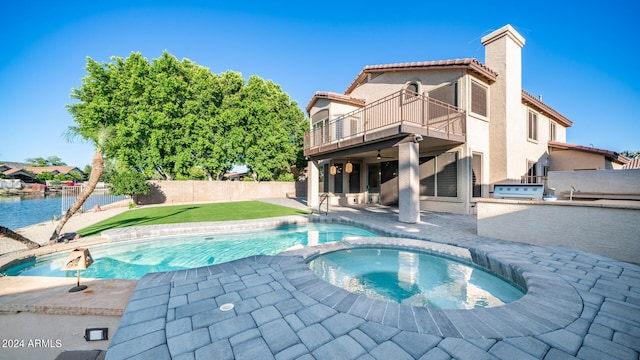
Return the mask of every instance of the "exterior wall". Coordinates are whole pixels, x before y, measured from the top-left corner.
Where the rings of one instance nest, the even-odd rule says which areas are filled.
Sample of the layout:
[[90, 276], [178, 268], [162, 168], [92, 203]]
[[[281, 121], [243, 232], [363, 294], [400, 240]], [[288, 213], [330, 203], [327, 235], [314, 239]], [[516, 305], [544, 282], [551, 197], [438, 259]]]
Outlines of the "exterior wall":
[[268, 198], [278, 198], [304, 196], [305, 192], [306, 183], [286, 182], [250, 182], [228, 181], [197, 181], [189, 180], [187, 181], [151, 181], [151, 190], [149, 194], [137, 197], [140, 205], [157, 204], [173, 204], [197, 202], [212, 202], [246, 200], [250, 200]]
[[367, 103], [377, 100], [395, 92], [397, 92], [404, 88], [408, 82], [416, 81], [420, 84], [419, 92], [423, 94], [444, 85], [455, 81], [464, 76], [465, 71], [461, 69], [452, 69], [450, 70], [436, 70], [408, 72], [387, 72], [373, 78], [366, 83], [355, 88], [349, 95], [353, 97], [366, 99]]
[[595, 154], [582, 151], [555, 149], [551, 149], [550, 158], [550, 170], [556, 171], [573, 170], [605, 170], [622, 169], [622, 165], [613, 163], [600, 154]]
[[550, 171], [548, 175], [548, 187], [556, 189], [555, 193], [557, 197], [564, 192], [569, 192], [572, 185], [582, 192], [598, 192], [607, 193], [636, 194], [640, 196], [640, 169], [632, 170], [608, 170], [574, 171]]
[[[548, 155], [549, 127], [549, 119], [539, 112], [522, 105], [522, 110], [521, 121], [525, 126], [523, 134], [517, 134], [522, 136], [521, 141], [524, 145], [522, 155], [521, 153], [522, 159], [518, 167], [519, 172], [516, 172], [515, 175], [520, 175], [515, 179], [520, 180], [519, 176], [527, 175], [529, 161], [537, 163], [536, 175], [542, 175], [543, 165], [549, 163]], [[537, 140], [532, 140], [528, 138], [528, 130], [529, 112], [534, 112], [537, 116], [537, 125], [536, 130], [537, 136]], [[558, 124], [556, 128], [560, 127]], [[514, 166], [519, 164], [515, 163]]]
[[483, 199], [478, 201], [477, 229], [478, 235], [542, 246], [564, 246], [624, 261], [640, 263], [640, 243], [637, 238], [640, 233], [640, 205], [630, 206], [611, 206], [600, 204], [591, 204], [587, 202], [542, 202]]
[[498, 73], [497, 81], [492, 85], [490, 95], [490, 144], [491, 148], [490, 157], [491, 175], [490, 182], [494, 183], [512, 179], [519, 180], [527, 163], [523, 158], [526, 139], [526, 123], [522, 118], [521, 94], [522, 88], [522, 70], [521, 50], [524, 44], [524, 40], [511, 26], [506, 26], [482, 38], [482, 42], [485, 47], [485, 65]]
[[[420, 210], [451, 213], [466, 214], [471, 211], [471, 175], [470, 171], [471, 167], [471, 152], [467, 145], [462, 145], [446, 152], [458, 152], [458, 195], [456, 198], [438, 197], [434, 197], [420, 196]], [[422, 156], [428, 154], [420, 154]]]

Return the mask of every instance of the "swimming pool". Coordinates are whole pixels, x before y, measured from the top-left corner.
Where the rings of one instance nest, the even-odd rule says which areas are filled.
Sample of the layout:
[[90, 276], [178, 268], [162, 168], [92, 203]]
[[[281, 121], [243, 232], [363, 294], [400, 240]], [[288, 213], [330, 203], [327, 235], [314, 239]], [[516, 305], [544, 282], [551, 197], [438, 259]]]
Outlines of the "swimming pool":
[[[81, 277], [86, 278], [138, 279], [150, 272], [172, 271], [217, 264], [255, 255], [274, 255], [296, 245], [306, 246], [341, 240], [350, 236], [380, 236], [372, 232], [358, 227], [339, 224], [312, 223], [308, 224], [282, 226], [275, 229], [200, 236], [161, 238], [148, 240], [88, 247], [95, 262], [87, 269], [81, 271]], [[5, 271], [5, 275], [32, 276], [75, 277], [77, 271], [62, 271], [60, 268], [69, 253], [46, 256], [24, 262]]]
[[521, 290], [500, 278], [478, 268], [443, 257], [422, 252], [392, 249], [370, 248], [357, 248], [326, 253], [311, 260], [308, 264], [312, 271], [325, 281], [351, 292], [380, 300], [397, 302], [402, 304], [425, 307], [447, 309], [467, 309], [499, 306], [520, 299], [524, 294]]

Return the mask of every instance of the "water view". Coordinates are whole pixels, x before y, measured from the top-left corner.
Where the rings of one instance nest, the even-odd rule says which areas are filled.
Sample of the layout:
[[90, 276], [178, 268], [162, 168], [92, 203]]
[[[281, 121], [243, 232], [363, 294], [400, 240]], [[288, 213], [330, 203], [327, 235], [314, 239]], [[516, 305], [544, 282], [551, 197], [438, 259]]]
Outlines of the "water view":
[[7, 196], [0, 196], [0, 225], [13, 230], [46, 221], [51, 221], [55, 215], [61, 215], [61, 209], [62, 201], [60, 196], [35, 197]]

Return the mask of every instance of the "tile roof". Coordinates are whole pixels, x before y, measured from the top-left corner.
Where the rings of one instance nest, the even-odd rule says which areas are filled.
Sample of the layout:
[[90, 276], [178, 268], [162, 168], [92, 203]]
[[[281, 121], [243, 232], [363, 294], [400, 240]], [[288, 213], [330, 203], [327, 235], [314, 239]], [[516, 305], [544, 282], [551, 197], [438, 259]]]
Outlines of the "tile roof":
[[358, 106], [360, 107], [365, 105], [365, 100], [363, 99], [356, 98], [346, 95], [336, 93], [332, 92], [321, 92], [319, 91], [314, 94], [309, 102], [306, 107], [307, 114], [309, 112], [315, 102], [320, 99], [327, 99], [345, 103], [352, 105]]
[[522, 90], [522, 103], [531, 107], [543, 114], [551, 118], [563, 126], [568, 127], [572, 126], [573, 122], [549, 106], [544, 103], [540, 100], [524, 90]]
[[633, 159], [629, 159], [629, 162], [623, 167], [626, 169], [640, 169], [640, 158], [631, 158]]
[[548, 145], [552, 148], [568, 150], [573, 150], [602, 155], [614, 162], [625, 165], [630, 161], [628, 158], [613, 151], [584, 146], [553, 141], [549, 141]]
[[455, 68], [465, 68], [477, 75], [483, 77], [490, 83], [495, 82], [498, 74], [474, 58], [465, 58], [463, 59], [441, 60], [433, 61], [415, 62], [375, 65], [369, 65], [364, 67], [345, 91], [347, 95], [351, 93], [368, 73], [377, 73], [399, 71], [410, 71], [432, 69]]
[[39, 174], [44, 172], [48, 172], [52, 173], [57, 172], [63, 174], [67, 174], [73, 170], [77, 170], [79, 171], [81, 170], [74, 166], [54, 166], [36, 167], [27, 166], [22, 168], [24, 169], [31, 172], [35, 174]]

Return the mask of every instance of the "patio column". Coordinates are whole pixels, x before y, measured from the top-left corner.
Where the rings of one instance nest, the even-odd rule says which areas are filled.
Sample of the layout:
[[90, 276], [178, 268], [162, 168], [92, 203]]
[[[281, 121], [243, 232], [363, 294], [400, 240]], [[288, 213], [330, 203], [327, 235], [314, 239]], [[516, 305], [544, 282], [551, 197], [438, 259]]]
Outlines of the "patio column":
[[399, 221], [407, 223], [418, 223], [420, 219], [419, 186], [419, 143], [411, 141], [403, 143], [399, 145], [398, 179], [399, 193]]
[[319, 198], [319, 178], [318, 161], [309, 159], [307, 166], [307, 206], [312, 207], [318, 206]]

